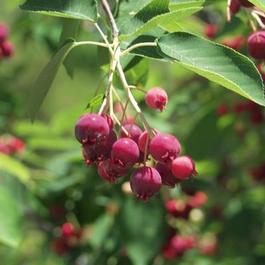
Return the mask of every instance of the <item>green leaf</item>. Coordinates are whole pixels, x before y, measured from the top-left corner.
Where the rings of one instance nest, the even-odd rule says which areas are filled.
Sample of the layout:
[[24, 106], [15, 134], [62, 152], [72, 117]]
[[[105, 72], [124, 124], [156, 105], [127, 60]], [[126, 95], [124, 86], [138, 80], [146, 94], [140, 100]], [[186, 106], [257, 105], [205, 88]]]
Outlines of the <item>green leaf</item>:
[[253, 3], [256, 7], [260, 8], [264, 13], [265, 11], [265, 0], [249, 0], [249, 2]]
[[188, 69], [189, 69], [202, 76], [231, 90], [261, 105], [265, 106], [264, 93], [264, 86], [260, 74], [252, 61], [247, 57], [231, 49], [219, 44], [214, 43], [208, 40], [186, 32], [179, 32], [177, 33], [169, 34], [162, 37], [158, 40], [158, 48], [160, 49], [160, 53], [169, 58], [178, 62]]
[[30, 182], [30, 173], [28, 169], [19, 161], [11, 157], [0, 153], [0, 172], [4, 172], [9, 174], [19, 179], [22, 183], [27, 184]]
[[103, 95], [102, 93], [98, 95], [91, 99], [87, 106], [86, 107], [87, 109], [99, 106], [103, 101], [104, 99], [104, 93]]
[[64, 45], [55, 55], [45, 67], [41, 72], [37, 79], [33, 85], [32, 90], [29, 97], [28, 109], [28, 113], [32, 121], [34, 121], [35, 117], [43, 102], [55, 78], [60, 66], [64, 60], [67, 55], [74, 46], [74, 41], [70, 41]]
[[157, 199], [153, 199], [147, 203], [142, 203], [133, 198], [128, 198], [125, 202], [118, 217], [119, 223], [120, 235], [127, 251], [128, 255], [135, 265], [144, 265], [148, 263], [158, 252], [164, 240], [165, 230], [164, 211], [161, 202]]
[[205, 0], [171, 0], [170, 3], [170, 10], [175, 10], [180, 8], [195, 7], [199, 7], [203, 6], [203, 5], [205, 2]]
[[21, 223], [20, 225], [21, 220], [19, 211], [17, 203], [13, 196], [8, 189], [3, 186], [0, 186], [0, 210], [1, 208], [0, 215], [0, 241], [5, 244], [11, 247], [16, 247], [18, 246], [22, 236], [21, 235]]
[[76, 19], [87, 20], [94, 22], [97, 20], [97, 5], [95, 0], [51, 0], [53, 1], [47, 0], [28, 0], [19, 7], [24, 10], [36, 12], [41, 13], [47, 15], [61, 17]]

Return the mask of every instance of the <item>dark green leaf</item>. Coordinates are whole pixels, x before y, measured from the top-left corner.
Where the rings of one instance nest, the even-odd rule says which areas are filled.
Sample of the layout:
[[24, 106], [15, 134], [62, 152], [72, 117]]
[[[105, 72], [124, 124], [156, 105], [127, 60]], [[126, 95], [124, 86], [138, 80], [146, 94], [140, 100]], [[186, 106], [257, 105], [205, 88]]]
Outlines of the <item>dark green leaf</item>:
[[95, 0], [51, 0], [53, 1], [47, 0], [28, 0], [20, 7], [23, 9], [29, 11], [38, 12], [46, 15], [62, 17], [76, 19], [88, 20], [94, 22], [97, 20], [97, 5]]

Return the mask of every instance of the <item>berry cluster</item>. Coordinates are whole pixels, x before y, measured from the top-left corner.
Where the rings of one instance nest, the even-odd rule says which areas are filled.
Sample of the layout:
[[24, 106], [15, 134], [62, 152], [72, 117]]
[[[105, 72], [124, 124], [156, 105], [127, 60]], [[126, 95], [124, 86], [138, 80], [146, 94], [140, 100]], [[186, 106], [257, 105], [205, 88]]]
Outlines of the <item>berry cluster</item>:
[[[133, 169], [130, 180], [131, 189], [138, 198], [143, 200], [147, 200], [160, 190], [162, 184], [173, 187], [178, 183], [187, 179], [196, 174], [194, 161], [188, 156], [179, 156], [181, 148], [179, 141], [175, 136], [169, 134], [158, 132], [150, 128], [142, 129], [135, 123], [128, 123], [121, 125], [117, 136], [112, 118], [106, 114], [97, 114], [93, 113], [81, 116], [77, 122], [75, 128], [75, 135], [78, 141], [82, 144], [83, 155], [86, 165], [96, 165], [100, 177], [104, 180], [111, 183], [126, 175]], [[162, 111], [169, 100], [165, 91], [159, 88], [152, 88], [146, 95], [145, 99], [146, 103], [150, 108]]]
[[0, 139], [0, 153], [3, 153], [7, 155], [11, 155], [22, 151], [25, 149], [25, 143], [21, 140], [13, 136], [1, 136]]
[[8, 40], [9, 30], [7, 26], [3, 23], [0, 23], [0, 60], [6, 58], [8, 58], [12, 56], [14, 52], [14, 48], [12, 43]]
[[230, 113], [234, 113], [238, 115], [241, 114], [245, 113], [249, 114], [250, 118], [250, 121], [254, 124], [259, 124], [263, 123], [264, 119], [264, 115], [263, 108], [257, 104], [251, 101], [244, 101], [235, 104], [231, 107], [226, 104], [222, 104], [219, 106], [217, 110], [217, 114], [219, 117], [224, 116]]
[[73, 224], [71, 223], [64, 223], [59, 229], [57, 237], [53, 240], [52, 244], [52, 248], [54, 252], [55, 252], [59, 255], [63, 255], [66, 254], [74, 248], [75, 248], [80, 241], [82, 236], [82, 230], [80, 229], [75, 228]]

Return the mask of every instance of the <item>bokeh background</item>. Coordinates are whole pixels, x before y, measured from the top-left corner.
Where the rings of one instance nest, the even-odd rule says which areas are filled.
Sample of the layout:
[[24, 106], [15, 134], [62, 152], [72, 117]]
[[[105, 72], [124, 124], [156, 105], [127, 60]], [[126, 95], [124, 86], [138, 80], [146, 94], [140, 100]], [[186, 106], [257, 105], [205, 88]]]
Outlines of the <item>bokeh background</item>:
[[[63, 20], [21, 12], [18, 7], [22, 0], [0, 0], [0, 20], [10, 28], [9, 40], [14, 44], [14, 53], [11, 57], [0, 60], [0, 259], [1, 265], [61, 265], [65, 264], [86, 265], [131, 265], [166, 264], [195, 265], [265, 265], [265, 154], [264, 150], [265, 138], [264, 109], [255, 104], [176, 65], [147, 60], [141, 61], [134, 69], [126, 72], [130, 81], [145, 90], [158, 86], [165, 88], [169, 95], [169, 105], [163, 113], [147, 109], [143, 100], [144, 94], [140, 92], [135, 94], [150, 124], [161, 131], [173, 133], [180, 139], [184, 152], [195, 158], [198, 176], [171, 190], [166, 189], [146, 203], [136, 200], [130, 193], [128, 186], [128, 176], [115, 185], [106, 184], [99, 178], [95, 169], [86, 167], [83, 162], [80, 146], [74, 137], [73, 130], [76, 121], [97, 93], [103, 93], [106, 86], [106, 56], [102, 51], [92, 47], [81, 47], [73, 52], [68, 59], [74, 67], [74, 78], [69, 77], [65, 69], [61, 68], [35, 122], [31, 124], [26, 112], [31, 86], [37, 75], [58, 47]], [[213, 36], [215, 41], [232, 45], [231, 41], [241, 36], [240, 46], [233, 47], [246, 54], [245, 39], [251, 30], [247, 25], [247, 16], [243, 13], [234, 18], [229, 25], [225, 20], [225, 3], [221, 2], [183, 22], [183, 28], [204, 36], [208, 24], [215, 24], [219, 31]], [[171, 253], [168, 245], [173, 234], [190, 239], [192, 247], [186, 249], [180, 246], [177, 253]], [[89, 39], [100, 40], [91, 24], [84, 24], [77, 39], [84, 40]], [[72, 234], [63, 238], [62, 233]]]

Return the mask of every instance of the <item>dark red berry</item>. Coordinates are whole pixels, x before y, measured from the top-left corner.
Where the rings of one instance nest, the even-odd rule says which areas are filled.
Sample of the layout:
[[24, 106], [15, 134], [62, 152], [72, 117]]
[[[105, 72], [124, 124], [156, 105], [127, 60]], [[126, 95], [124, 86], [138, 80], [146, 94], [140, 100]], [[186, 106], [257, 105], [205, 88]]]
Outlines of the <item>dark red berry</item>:
[[109, 126], [106, 120], [101, 116], [97, 114], [85, 114], [80, 117], [75, 127], [75, 135], [78, 141], [83, 144], [94, 144], [98, 142], [106, 140], [107, 136], [108, 136], [110, 131]]
[[168, 187], [174, 188], [177, 183], [179, 183], [179, 180], [173, 175], [171, 171], [170, 166], [167, 165], [162, 163], [157, 163], [156, 167], [155, 167], [159, 173], [162, 179], [162, 183], [165, 185], [170, 186]]
[[67, 243], [63, 238], [57, 238], [59, 239], [55, 239], [52, 243], [52, 247], [53, 251], [59, 255], [63, 255], [68, 253], [71, 249], [69, 245]]
[[0, 44], [0, 47], [2, 51], [3, 56], [6, 57], [11, 57], [13, 55], [14, 51], [14, 47], [12, 43], [8, 41], [4, 41], [4, 42]]
[[220, 117], [224, 116], [229, 113], [229, 107], [225, 104], [221, 104], [220, 106], [219, 104], [217, 111], [217, 115]]
[[239, 12], [241, 5], [239, 1], [240, 0], [231, 0], [230, 7], [229, 7], [232, 14], [235, 14]]
[[204, 30], [204, 35], [208, 37], [210, 39], [211, 39], [215, 38], [218, 31], [218, 29], [217, 25], [213, 24], [206, 24]]
[[160, 190], [162, 183], [161, 177], [159, 173], [155, 168], [145, 166], [135, 170], [130, 179], [130, 183], [132, 191], [135, 193], [138, 198], [145, 201], [147, 200]]
[[253, 4], [247, 0], [239, 0], [240, 4], [244, 7], [249, 8], [254, 6], [254, 4]]
[[149, 151], [150, 149], [150, 154], [157, 160], [161, 162], [165, 162], [166, 163], [171, 161], [175, 159], [180, 152], [180, 144], [176, 137], [172, 136], [174, 135], [159, 133], [151, 140]]
[[121, 166], [127, 167], [132, 166], [139, 161], [140, 156], [140, 152], [137, 144], [132, 139], [128, 138], [122, 138], [118, 140], [113, 144], [111, 153], [111, 157], [115, 163]]
[[193, 175], [196, 175], [195, 164], [193, 160], [190, 157], [186, 156], [180, 156], [182, 157], [177, 157], [176, 159], [172, 161], [172, 164], [171, 169], [174, 176], [180, 180], [185, 180], [189, 178]]
[[2, 22], [0, 25], [0, 43], [3, 43], [6, 39], [9, 33], [8, 27], [4, 24]]
[[248, 39], [248, 51], [251, 56], [256, 59], [265, 59], [265, 31], [258, 31], [251, 34]]
[[116, 133], [112, 130], [111, 130], [106, 140], [99, 142], [96, 143], [92, 145], [90, 144], [83, 144], [83, 154], [85, 163], [88, 165], [92, 164], [94, 162], [99, 162], [107, 159], [110, 158], [112, 146], [116, 142], [117, 138], [117, 137]]
[[121, 135], [122, 137], [126, 137], [130, 138], [136, 142], [137, 144], [138, 142], [138, 140], [143, 131], [142, 130], [140, 127], [135, 124], [126, 124], [123, 126], [124, 128], [128, 133], [128, 134], [127, 136], [124, 130], [121, 130]]
[[148, 91], [146, 95], [145, 96], [145, 101], [148, 107], [152, 108], [153, 109], [158, 109], [162, 112], [168, 102], [168, 97], [166, 91], [160, 88], [156, 87]]
[[127, 168], [122, 167], [114, 163], [113, 162], [111, 159], [109, 159], [99, 163], [98, 168], [98, 173], [101, 178], [105, 181], [110, 182], [108, 183], [113, 183], [119, 178], [126, 175], [127, 169]]

